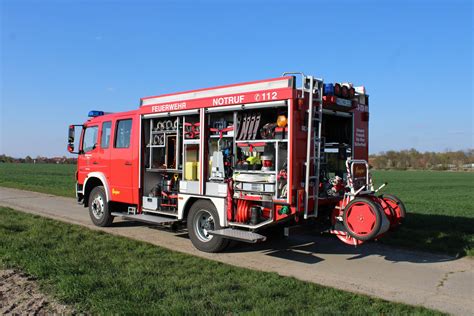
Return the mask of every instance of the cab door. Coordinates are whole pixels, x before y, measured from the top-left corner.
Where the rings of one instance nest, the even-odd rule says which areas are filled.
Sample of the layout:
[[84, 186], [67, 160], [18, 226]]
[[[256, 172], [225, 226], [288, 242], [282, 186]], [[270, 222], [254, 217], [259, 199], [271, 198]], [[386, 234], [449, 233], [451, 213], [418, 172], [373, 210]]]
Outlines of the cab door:
[[137, 150], [138, 140], [138, 118], [133, 116], [124, 116], [118, 117], [112, 122], [113, 126], [113, 141], [110, 147], [110, 186], [111, 200], [131, 204], [137, 204], [138, 180], [136, 180], [138, 176], [138, 154]]
[[98, 171], [96, 159], [97, 159], [98, 146], [98, 140], [99, 124], [89, 124], [84, 126], [81, 138], [80, 149], [78, 159], [78, 173], [77, 177], [78, 183], [83, 184], [89, 173]]
[[100, 172], [104, 174], [107, 180], [107, 183], [110, 183], [110, 149], [112, 122], [111, 120], [107, 120], [100, 123], [99, 146], [93, 162], [91, 163], [95, 164], [95, 168]]

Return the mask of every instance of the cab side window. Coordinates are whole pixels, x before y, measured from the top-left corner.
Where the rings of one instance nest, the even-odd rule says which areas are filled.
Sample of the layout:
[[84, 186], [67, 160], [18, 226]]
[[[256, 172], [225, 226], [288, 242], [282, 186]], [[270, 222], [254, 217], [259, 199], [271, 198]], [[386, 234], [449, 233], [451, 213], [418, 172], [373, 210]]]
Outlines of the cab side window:
[[98, 135], [98, 126], [90, 126], [85, 129], [83, 141], [83, 152], [86, 153], [92, 150], [96, 147]]
[[101, 145], [101, 148], [105, 149], [109, 148], [111, 131], [111, 123], [109, 120], [108, 122], [104, 122], [102, 125]]
[[125, 120], [121, 120], [117, 121], [116, 129], [115, 134], [115, 143], [114, 147], [117, 148], [129, 148], [130, 144], [131, 131], [132, 127], [132, 119], [127, 119]]

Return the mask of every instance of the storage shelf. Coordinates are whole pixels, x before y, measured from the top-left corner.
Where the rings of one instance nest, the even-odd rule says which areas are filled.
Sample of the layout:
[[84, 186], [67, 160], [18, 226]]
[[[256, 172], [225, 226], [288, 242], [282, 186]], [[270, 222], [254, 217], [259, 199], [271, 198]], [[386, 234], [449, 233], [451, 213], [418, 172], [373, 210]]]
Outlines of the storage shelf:
[[153, 134], [177, 134], [178, 131], [176, 130], [171, 130], [157, 131], [153, 130], [152, 133]]
[[200, 144], [200, 139], [184, 139], [183, 142], [185, 145]]
[[[231, 135], [223, 135], [222, 138], [232, 138], [235, 136]], [[212, 134], [214, 135], [210, 135], [210, 138], [218, 138], [216, 139], [220, 138], [220, 135], [216, 135]]]
[[165, 145], [148, 145], [145, 147], [150, 148], [165, 148]]
[[275, 194], [275, 191], [262, 191], [248, 190], [236, 188], [234, 188], [234, 191], [242, 192], [246, 193], [250, 193], [260, 195], [258, 194], [273, 195]]
[[237, 173], [255, 174], [267, 174], [271, 175], [272, 174], [276, 174], [276, 171], [271, 171], [253, 170], [246, 170], [234, 169], [234, 174]]
[[172, 173], [182, 173], [182, 170], [178, 169], [168, 169], [152, 168], [147, 168], [146, 171], [155, 172]]
[[276, 184], [276, 181], [246, 181], [238, 180], [234, 180], [235, 182], [242, 183], [247, 183], [264, 184]]
[[236, 140], [236, 143], [271, 143], [284, 142], [288, 142], [288, 139], [262, 139], [260, 140]]

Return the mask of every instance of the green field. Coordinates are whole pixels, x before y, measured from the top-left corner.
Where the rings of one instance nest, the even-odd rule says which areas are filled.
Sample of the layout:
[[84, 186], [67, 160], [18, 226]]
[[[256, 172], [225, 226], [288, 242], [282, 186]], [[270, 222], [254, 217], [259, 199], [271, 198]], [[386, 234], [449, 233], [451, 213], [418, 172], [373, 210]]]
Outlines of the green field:
[[389, 314], [439, 314], [429, 310], [386, 301], [305, 282], [271, 273], [248, 270], [172, 251], [145, 243], [39, 217], [0, 207], [0, 267], [16, 268], [36, 277], [43, 290], [51, 294], [63, 303], [71, 305], [80, 313], [93, 314], [189, 314], [230, 315], [235, 314], [276, 315], [309, 314], [313, 315], [370, 314], [384, 315]]
[[[386, 182], [390, 183], [383, 192], [397, 194], [405, 203], [409, 212], [406, 222], [398, 231], [390, 234], [382, 239], [381, 242], [392, 245], [422, 250], [449, 253], [449, 254], [474, 256], [474, 173], [461, 172], [411, 171], [375, 171], [373, 174], [376, 185]], [[0, 164], [0, 186], [17, 188], [65, 196], [74, 197], [74, 178], [75, 166], [71, 165], [21, 164]]]
[[409, 212], [405, 223], [398, 231], [394, 232], [383, 238], [381, 242], [393, 245], [446, 253], [457, 255], [465, 255], [474, 256], [474, 173], [463, 172], [423, 171], [374, 171], [373, 175], [375, 183], [381, 184], [386, 181], [390, 184], [382, 192], [397, 194], [405, 204]]
[[75, 165], [51, 164], [20, 164], [0, 163], [0, 186], [15, 188], [69, 197], [75, 197]]

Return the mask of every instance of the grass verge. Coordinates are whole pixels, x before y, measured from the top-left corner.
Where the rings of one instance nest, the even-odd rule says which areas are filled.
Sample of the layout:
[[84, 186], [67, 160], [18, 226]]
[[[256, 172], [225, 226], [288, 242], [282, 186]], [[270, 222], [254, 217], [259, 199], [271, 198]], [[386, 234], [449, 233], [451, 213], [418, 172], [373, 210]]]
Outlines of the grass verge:
[[243, 313], [262, 314], [437, 314], [431, 310], [394, 303], [304, 282], [272, 273], [253, 271], [179, 253], [144, 243], [22, 213], [6, 208], [0, 208], [0, 264], [6, 267], [14, 267], [37, 277], [43, 289], [52, 294], [62, 302], [73, 306], [80, 312], [103, 314], [237, 314]]

